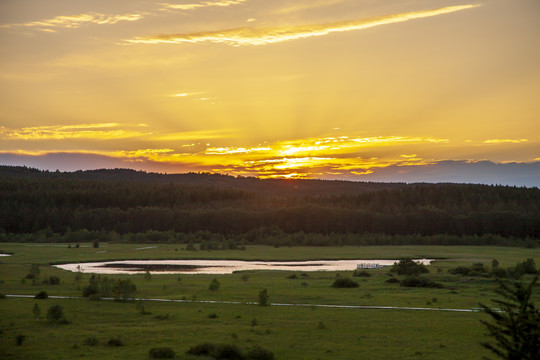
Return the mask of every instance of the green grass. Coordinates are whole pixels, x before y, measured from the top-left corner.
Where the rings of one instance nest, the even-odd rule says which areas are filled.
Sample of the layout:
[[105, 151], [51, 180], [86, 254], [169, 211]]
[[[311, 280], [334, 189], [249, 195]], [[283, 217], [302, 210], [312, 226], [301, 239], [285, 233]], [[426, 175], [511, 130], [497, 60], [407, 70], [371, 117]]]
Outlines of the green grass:
[[[151, 314], [142, 315], [135, 302], [91, 301], [84, 299], [50, 299], [44, 300], [9, 298], [0, 300], [0, 359], [113, 359], [118, 358], [149, 359], [148, 351], [154, 347], [170, 347], [177, 352], [177, 359], [191, 359], [184, 354], [190, 347], [203, 342], [232, 343], [244, 349], [259, 345], [274, 352], [276, 359], [477, 359], [489, 354], [478, 344], [484, 339], [485, 330], [478, 320], [488, 318], [480, 313], [463, 313], [428, 311], [340, 309], [312, 307], [292, 307], [197, 303], [143, 302], [145, 310]], [[262, 259], [269, 260], [363, 258], [394, 258], [405, 256], [439, 258], [430, 268], [432, 279], [444, 285], [443, 289], [406, 288], [386, 283], [388, 269], [368, 270], [374, 276], [355, 279], [361, 286], [351, 289], [337, 289], [330, 286], [337, 276], [351, 276], [353, 272], [310, 272], [307, 277], [300, 272], [268, 271], [245, 272], [228, 275], [153, 275], [150, 281], [144, 280], [144, 274], [109, 276], [115, 278], [129, 278], [138, 285], [137, 297], [148, 298], [215, 300], [255, 302], [261, 289], [267, 288], [271, 302], [289, 303], [396, 306], [444, 308], [474, 308], [481, 302], [489, 304], [496, 284], [493, 279], [449, 275], [446, 270], [451, 267], [483, 262], [489, 267], [492, 259], [498, 259], [503, 268], [532, 257], [540, 265], [540, 249], [489, 247], [450, 247], [430, 246], [317, 248], [313, 247], [277, 248], [261, 246], [248, 247], [246, 251], [186, 251], [178, 244], [155, 245], [103, 244], [97, 250], [86, 244], [68, 249], [66, 244], [0, 244], [0, 252], [10, 252], [14, 256], [0, 258], [0, 294], [36, 294], [43, 289], [50, 295], [80, 296], [82, 287], [88, 283], [89, 274], [84, 274], [81, 284], [75, 282], [75, 274], [52, 267], [48, 263], [110, 259], [191, 258]], [[55, 326], [33, 318], [32, 308], [36, 302], [40, 306], [43, 319], [48, 308], [55, 304], [62, 305], [69, 324]], [[23, 279], [33, 263], [41, 264], [40, 280], [53, 274], [61, 278], [60, 285], [48, 285]], [[125, 347], [112, 347], [105, 345], [108, 339], [119, 336], [125, 341]], [[214, 277], [222, 284], [218, 291], [209, 291], [208, 286]], [[96, 347], [83, 344], [92, 335], [100, 341]], [[16, 345], [17, 334], [26, 336], [21, 346]], [[147, 246], [158, 246], [152, 249], [134, 250]], [[257, 319], [257, 326], [251, 327], [252, 319]], [[296, 279], [287, 278], [293, 273], [298, 274]], [[540, 294], [537, 288], [535, 295], [538, 300]], [[218, 318], [208, 318], [214, 312]]]

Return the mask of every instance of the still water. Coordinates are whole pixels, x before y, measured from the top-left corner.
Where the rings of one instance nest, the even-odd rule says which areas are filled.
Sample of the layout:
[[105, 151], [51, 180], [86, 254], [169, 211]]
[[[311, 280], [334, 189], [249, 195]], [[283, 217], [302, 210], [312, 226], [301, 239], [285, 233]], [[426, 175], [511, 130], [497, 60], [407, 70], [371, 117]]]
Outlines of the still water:
[[[54, 266], [62, 269], [75, 272], [80, 270], [85, 273], [108, 274], [134, 274], [147, 272], [165, 274], [230, 274], [237, 271], [258, 270], [275, 270], [308, 272], [317, 271], [351, 271], [356, 269], [358, 264], [377, 264], [381, 266], [391, 266], [398, 260], [324, 260], [302, 261], [253, 261], [231, 260], [121, 260], [119, 261], [62, 264]], [[426, 265], [430, 265], [431, 259], [415, 259]]]

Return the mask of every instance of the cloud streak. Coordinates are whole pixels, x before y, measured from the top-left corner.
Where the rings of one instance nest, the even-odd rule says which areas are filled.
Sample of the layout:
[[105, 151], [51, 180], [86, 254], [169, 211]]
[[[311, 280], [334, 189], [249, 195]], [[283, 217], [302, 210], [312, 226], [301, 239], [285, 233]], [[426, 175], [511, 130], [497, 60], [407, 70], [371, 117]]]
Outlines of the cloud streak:
[[511, 143], [516, 144], [523, 143], [528, 141], [528, 139], [489, 139], [482, 142], [485, 144], [498, 144]]
[[237, 5], [245, 2], [249, 0], [222, 0], [220, 1], [204, 1], [200, 3], [177, 4], [165, 3], [160, 3], [164, 10], [192, 10], [201, 8], [214, 7], [227, 7], [233, 5]]
[[219, 43], [236, 46], [249, 45], [264, 45], [286, 41], [328, 35], [332, 33], [352, 31], [366, 29], [382, 25], [405, 22], [411, 20], [436, 16], [474, 8], [480, 6], [479, 4], [454, 6], [430, 10], [401, 13], [365, 19], [329, 23], [317, 25], [264, 28], [259, 29], [247, 27], [238, 28], [219, 31], [163, 35], [139, 37], [125, 40], [129, 44], [161, 44], [166, 43], [173, 44], [207, 42]]
[[73, 15], [67, 15], [57, 16], [53, 18], [24, 23], [14, 24], [0, 25], [0, 28], [10, 28], [23, 27], [38, 28], [45, 31], [54, 32], [56, 28], [63, 28], [74, 29], [79, 28], [84, 25], [93, 24], [103, 25], [106, 24], [114, 24], [125, 21], [131, 22], [140, 20], [149, 13], [137, 13], [127, 14], [109, 15], [93, 12], [90, 13]]
[[281, 8], [272, 13], [281, 15], [299, 12], [316, 8], [326, 7], [334, 5], [345, 2], [346, 0], [310, 0], [304, 3], [300, 2], [287, 7]]
[[115, 123], [100, 123], [96, 124], [61, 125], [28, 127], [17, 129], [11, 129], [6, 127], [0, 126], [0, 139], [5, 140], [54, 140], [77, 139], [120, 139], [145, 135], [144, 132], [120, 129], [121, 124]]

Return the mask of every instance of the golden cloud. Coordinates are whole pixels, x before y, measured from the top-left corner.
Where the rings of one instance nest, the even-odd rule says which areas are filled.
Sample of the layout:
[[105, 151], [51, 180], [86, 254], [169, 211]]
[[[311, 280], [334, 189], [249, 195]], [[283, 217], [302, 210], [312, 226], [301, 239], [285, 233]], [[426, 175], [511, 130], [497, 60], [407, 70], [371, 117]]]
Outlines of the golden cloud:
[[59, 16], [49, 19], [42, 20], [24, 23], [1, 25], [0, 28], [27, 27], [34, 27], [41, 28], [43, 31], [54, 32], [54, 28], [78, 28], [86, 24], [115, 24], [124, 21], [137, 21], [142, 19], [147, 13], [120, 14], [118, 15], [108, 15], [92, 12], [91, 13], [65, 16]]
[[[53, 140], [76, 139], [97, 139], [101, 140], [108, 139], [120, 139], [141, 136], [147, 134], [139, 131], [120, 129], [121, 124], [115, 123], [100, 123], [96, 124], [59, 125], [49, 126], [27, 127], [17, 129], [12, 129], [0, 126], [0, 139], [5, 140]], [[135, 127], [146, 127], [143, 123]]]
[[245, 2], [248, 0], [223, 0], [221, 1], [204, 1], [200, 3], [179, 4], [161, 3], [160, 4], [164, 9], [179, 10], [191, 10], [200, 8], [211, 7], [225, 7], [240, 4]]
[[[309, 138], [276, 142], [252, 147], [238, 146], [211, 147], [198, 144], [180, 145], [176, 148], [157, 148], [110, 151], [68, 151], [70, 152], [106, 156], [130, 163], [158, 163], [172, 167], [182, 167], [187, 166], [192, 169], [221, 172], [226, 171], [231, 174], [265, 177], [302, 177], [313, 178], [331, 173], [346, 176], [353, 174], [366, 174], [375, 169], [391, 166], [427, 165], [433, 162], [416, 154], [402, 154], [400, 150], [402, 145], [447, 143], [448, 139], [440, 139], [416, 137], [390, 136], [365, 137], [336, 136]], [[24, 128], [17, 131], [0, 131], [0, 136], [21, 139], [58, 139], [84, 137], [108, 138], [121, 135], [114, 132], [121, 125], [114, 123], [96, 124]], [[206, 132], [202, 131], [164, 135], [147, 134], [144, 139], [161, 141], [165, 138], [171, 140], [201, 139], [213, 136], [218, 137], [226, 135], [227, 131]], [[373, 153], [383, 148], [396, 147], [391, 151], [382, 151], [380, 157], [365, 157], [365, 152]], [[18, 155], [44, 155], [44, 152], [34, 152], [18, 153]], [[52, 151], [45, 153], [56, 153]]]
[[485, 144], [493, 144], [512, 143], [523, 143], [528, 141], [528, 139], [489, 139], [482, 142]]
[[342, 3], [347, 0], [309, 0], [308, 2], [302, 3], [297, 3], [291, 6], [281, 8], [273, 12], [275, 14], [281, 14], [279, 15], [287, 14], [304, 11], [305, 10], [317, 8], [325, 7], [337, 4]]
[[220, 43], [236, 46], [245, 45], [262, 45], [317, 36], [322, 36], [337, 32], [344, 32], [365, 29], [377, 26], [403, 22], [411, 20], [435, 16], [478, 7], [479, 3], [472, 5], [467, 5], [453, 6], [430, 10], [401, 13], [372, 18], [322, 24], [318, 25], [299, 26], [268, 28], [257, 29], [248, 27], [244, 27], [219, 31], [193, 33], [175, 34], [169, 34], [153, 36], [137, 37], [125, 40], [128, 43], [136, 44], [185, 43], [209, 42]]

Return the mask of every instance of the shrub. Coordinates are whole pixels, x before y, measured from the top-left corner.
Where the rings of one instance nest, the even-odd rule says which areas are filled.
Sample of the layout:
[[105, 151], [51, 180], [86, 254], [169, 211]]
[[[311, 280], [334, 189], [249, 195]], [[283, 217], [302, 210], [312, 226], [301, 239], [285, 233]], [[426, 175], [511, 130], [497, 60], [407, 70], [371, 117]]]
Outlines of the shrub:
[[90, 284], [90, 285], [83, 287], [83, 291], [82, 293], [83, 297], [89, 297], [92, 295], [98, 295], [98, 290], [96, 285], [94, 284]]
[[37, 299], [47, 299], [48, 297], [48, 296], [47, 292], [43, 291], [41, 291], [37, 294], [36, 294], [34, 298]]
[[107, 345], [111, 346], [115, 346], [119, 347], [120, 346], [124, 346], [125, 344], [123, 340], [119, 337], [115, 337], [108, 340]]
[[95, 337], [93, 336], [89, 336], [84, 342], [85, 345], [92, 346], [97, 346], [99, 344], [99, 340]]
[[6, 299], [6, 295], [2, 293], [0, 293], [0, 299]]
[[299, 277], [295, 274], [291, 274], [286, 277], [288, 279], [296, 279]]
[[29, 272], [26, 276], [26, 278], [31, 279], [36, 279], [39, 277], [40, 273], [39, 265], [37, 264], [32, 264]]
[[396, 278], [393, 277], [388, 279], [384, 282], [392, 284], [401, 282]]
[[201, 356], [206, 356], [212, 358], [216, 360], [244, 360], [244, 357], [241, 351], [236, 345], [220, 344], [207, 343], [203, 343], [190, 348], [186, 353], [190, 355]]
[[475, 277], [483, 277], [490, 276], [484, 272], [475, 271], [471, 271], [468, 275], [468, 276]]
[[171, 319], [171, 317], [168, 313], [164, 315], [156, 315], [154, 318], [158, 320], [167, 320]]
[[241, 351], [236, 345], [223, 344], [217, 346], [215, 354], [213, 355], [216, 359], [217, 360], [222, 360], [220, 359], [227, 360], [241, 360], [245, 359]]
[[487, 272], [486, 268], [485, 268], [483, 263], [475, 263], [471, 266], [471, 270], [479, 273], [483, 273]]
[[94, 240], [93, 243], [93, 248], [99, 248], [99, 242], [98, 240]]
[[88, 297], [90, 301], [97, 301], [101, 300], [101, 296], [98, 294], [92, 294]]
[[400, 286], [407, 287], [421, 287], [436, 288], [440, 288], [444, 287], [440, 284], [426, 278], [413, 276], [414, 277], [408, 277], [404, 279], [400, 282]]
[[175, 351], [168, 347], [163, 347], [159, 348], [152, 348], [149, 352], [149, 354], [150, 358], [155, 359], [168, 359], [166, 358], [174, 359], [175, 355]]
[[521, 263], [525, 274], [537, 274], [538, 271], [537, 271], [535, 262], [533, 258], [529, 258], [525, 260], [525, 261]]
[[57, 276], [50, 276], [49, 279], [49, 284], [52, 285], [58, 285], [60, 282], [60, 278]]
[[214, 353], [216, 346], [215, 344], [209, 343], [204, 343], [193, 346], [186, 353], [191, 355], [200, 356], [210, 356]]
[[218, 315], [216, 313], [212, 313], [208, 315], [208, 318], [213, 319], [218, 318]]
[[360, 270], [356, 269], [353, 273], [353, 277], [371, 277], [371, 274], [365, 270]]
[[64, 315], [62, 306], [58, 305], [53, 305], [48, 309], [47, 314], [47, 319], [49, 323], [58, 324], [65, 324], [69, 322], [65, 319], [65, 315]]
[[449, 269], [448, 272], [455, 275], [468, 275], [471, 271], [471, 269], [467, 267], [463, 266], [460, 266], [453, 269]]
[[496, 267], [492, 270], [491, 274], [496, 277], [499, 278], [504, 278], [508, 276], [508, 274], [506, 270], [502, 268]]
[[247, 360], [274, 360], [274, 354], [270, 351], [257, 346], [257, 347], [252, 348], [251, 350], [247, 352], [246, 357]]
[[337, 278], [332, 285], [332, 287], [337, 288], [354, 288], [359, 286], [359, 284], [353, 280], [347, 277], [345, 278]]
[[216, 279], [218, 278], [214, 278], [211, 282], [209, 286], [209, 290], [212, 291], [216, 291], [218, 290], [220, 286], [220, 282]]
[[151, 314], [151, 312], [146, 310], [142, 301], [138, 300], [136, 304], [136, 308], [139, 313], [143, 315], [147, 315]]
[[41, 315], [41, 309], [37, 303], [35, 303], [33, 307], [33, 314], [35, 319], [38, 320], [40, 319]]
[[15, 339], [16, 343], [17, 346], [21, 346], [26, 337], [25, 335], [20, 334], [18, 335], [17, 335]]

